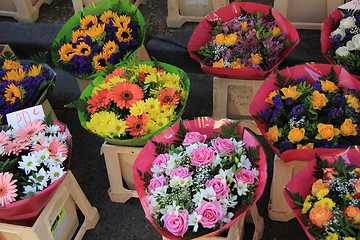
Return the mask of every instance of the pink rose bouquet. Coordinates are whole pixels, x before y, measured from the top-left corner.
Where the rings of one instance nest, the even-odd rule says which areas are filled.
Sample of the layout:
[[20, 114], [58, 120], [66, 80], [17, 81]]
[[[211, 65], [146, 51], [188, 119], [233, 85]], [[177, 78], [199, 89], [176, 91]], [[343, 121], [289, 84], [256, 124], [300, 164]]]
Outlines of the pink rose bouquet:
[[183, 238], [188, 239], [203, 236], [214, 236], [229, 228], [260, 196], [264, 188], [266, 177], [266, 164], [264, 152], [254, 137], [235, 122], [224, 121], [209, 119], [200, 119], [191, 121], [182, 122], [162, 132], [145, 145], [135, 162], [133, 168], [136, 188], [147, 217], [163, 236], [170, 239], [178, 239]]

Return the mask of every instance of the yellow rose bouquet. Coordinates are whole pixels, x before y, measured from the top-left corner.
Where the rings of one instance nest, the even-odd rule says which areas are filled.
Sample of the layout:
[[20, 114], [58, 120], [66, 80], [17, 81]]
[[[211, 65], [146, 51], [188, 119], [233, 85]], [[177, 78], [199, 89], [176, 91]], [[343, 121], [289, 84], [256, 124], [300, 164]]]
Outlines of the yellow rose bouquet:
[[360, 110], [359, 97], [360, 83], [341, 67], [324, 64], [308, 64], [285, 69], [270, 77], [259, 89], [250, 106], [250, 112], [253, 116], [261, 132], [279, 157], [284, 161], [299, 160], [299, 149], [301, 153], [301, 159], [309, 161], [314, 158], [317, 151], [323, 153], [340, 149], [345, 149], [359, 144], [359, 117]]

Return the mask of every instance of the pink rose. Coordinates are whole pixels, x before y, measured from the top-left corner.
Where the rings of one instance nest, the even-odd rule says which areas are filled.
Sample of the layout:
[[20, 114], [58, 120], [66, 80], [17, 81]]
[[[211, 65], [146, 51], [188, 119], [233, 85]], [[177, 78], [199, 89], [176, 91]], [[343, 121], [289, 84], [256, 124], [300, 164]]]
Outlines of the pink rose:
[[214, 159], [215, 155], [215, 154], [214, 150], [210, 147], [203, 146], [205, 147], [198, 148], [193, 150], [192, 154], [191, 152], [192, 157], [191, 160], [191, 164], [194, 166], [200, 167], [208, 164]]
[[204, 228], [214, 228], [217, 222], [220, 221], [223, 214], [223, 210], [221, 205], [220, 202], [216, 201], [209, 202], [205, 201], [201, 202], [201, 206], [194, 210], [200, 215], [202, 215], [200, 222]]
[[205, 187], [210, 187], [212, 186], [216, 194], [216, 198], [219, 199], [226, 198], [230, 190], [227, 184], [222, 182], [220, 178], [215, 178], [211, 180], [207, 180], [206, 184], [205, 182]]
[[157, 165], [159, 168], [163, 168], [162, 164], [164, 164], [166, 167], [167, 163], [167, 162], [170, 158], [168, 154], [166, 153], [164, 154], [159, 154], [155, 159], [153, 162], [153, 166]]
[[167, 185], [166, 183], [167, 183], [165, 178], [163, 175], [159, 177], [155, 177], [151, 179], [149, 184], [148, 187], [148, 191], [151, 192], [155, 190], [160, 187]]
[[185, 178], [190, 176], [194, 173], [193, 172], [189, 172], [189, 169], [185, 167], [179, 167], [175, 169], [170, 173], [170, 177], [171, 179], [175, 176], [177, 176], [181, 178]]
[[188, 132], [185, 136], [185, 138], [183, 142], [183, 146], [185, 146], [185, 147], [198, 142], [203, 143], [206, 141], [207, 136], [205, 135], [203, 135], [198, 132]]
[[227, 139], [223, 139], [219, 137], [218, 136], [215, 140], [211, 140], [211, 143], [215, 150], [219, 153], [227, 152], [226, 156], [234, 156], [235, 154], [234, 149], [235, 151], [235, 146], [233, 142], [231, 140]]
[[243, 168], [241, 171], [236, 174], [235, 175], [236, 180], [239, 181], [244, 182], [242, 183], [253, 184], [255, 181], [255, 179], [252, 171], [251, 170], [247, 170]]
[[173, 212], [171, 213], [166, 215], [164, 218], [164, 225], [167, 230], [174, 235], [183, 237], [186, 232], [188, 229], [187, 220], [188, 222], [188, 211], [186, 210], [179, 210], [177, 216], [175, 212]]

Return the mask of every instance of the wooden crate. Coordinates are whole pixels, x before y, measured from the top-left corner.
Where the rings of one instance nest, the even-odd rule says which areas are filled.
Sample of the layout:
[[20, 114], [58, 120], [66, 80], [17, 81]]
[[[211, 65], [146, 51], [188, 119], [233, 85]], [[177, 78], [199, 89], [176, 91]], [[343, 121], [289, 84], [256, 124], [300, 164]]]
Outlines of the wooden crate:
[[[255, 204], [244, 214], [229, 228], [228, 233], [226, 237], [215, 236], [211, 237], [204, 237], [200, 239], [205, 240], [242, 240], [244, 236], [244, 233], [245, 221], [250, 222], [254, 224], [255, 228], [253, 236], [253, 240], [261, 240], [264, 229], [264, 222], [263, 217], [259, 216], [258, 210], [256, 204]], [[162, 240], [169, 240], [163, 236]], [[201, 238], [197, 238], [195, 239], [199, 239]]]
[[58, 121], [58, 119], [56, 115], [55, 114], [54, 110], [53, 110], [51, 105], [49, 101], [48, 100], [47, 98], [41, 105], [43, 108], [43, 109], [45, 116], [47, 116], [51, 113], [52, 120], [54, 121]]
[[[57, 188], [55, 193], [37, 219], [32, 227], [4, 223], [0, 223], [0, 239], [5, 240], [66, 240], [70, 239], [81, 240], [86, 231], [95, 227], [100, 217], [96, 208], [91, 206], [75, 178], [69, 169], [65, 176]], [[74, 239], [73, 237], [79, 224], [75, 207], [75, 204], [81, 211], [85, 218], [85, 219]]]
[[186, 22], [200, 22], [209, 14], [216, 10], [229, 4], [229, 0], [167, 0], [168, 14], [167, 19], [167, 26], [170, 28], [178, 28], [182, 26]]
[[287, 163], [283, 161], [275, 154], [274, 160], [274, 164], [273, 175], [270, 193], [270, 198], [268, 206], [268, 211], [270, 219], [277, 221], [287, 222], [288, 221], [295, 217], [291, 209], [288, 205], [285, 199], [283, 192], [286, 185], [292, 178], [293, 176], [308, 165], [309, 161], [292, 161]]
[[225, 118], [237, 120], [242, 119], [241, 125], [248, 128], [257, 134], [261, 134], [261, 133], [251, 116], [249, 109], [252, 100], [257, 91], [260, 87], [266, 80], [252, 80], [242, 79], [220, 78], [215, 76], [213, 79], [213, 113], [212, 117], [217, 118]]
[[322, 24], [325, 19], [340, 5], [344, 4], [344, 0], [304, 0], [300, 1], [296, 0], [274, 0], [274, 8], [281, 14], [290, 21], [295, 28], [300, 29], [304, 29], [321, 30]]
[[12, 17], [16, 19], [17, 21], [22, 22], [30, 22], [32, 23], [36, 21], [38, 17], [39, 13], [39, 9], [43, 3], [51, 4], [53, 0], [1, 0], [0, 3], [0, 15], [3, 16]]
[[4, 54], [5, 52], [9, 52], [13, 55], [15, 55], [14, 53], [8, 44], [0, 44], [0, 56]]
[[[101, 1], [102, 0], [72, 0], [73, 4], [74, 10], [75, 13], [79, 11], [85, 7], [93, 3]], [[134, 5], [138, 7], [141, 4], [145, 5], [148, 1], [149, 0], [124, 0], [130, 2]]]
[[[124, 203], [132, 197], [138, 197], [133, 177], [133, 173], [132, 168], [135, 161], [137, 157], [142, 149], [142, 147], [133, 147], [113, 145], [106, 142], [104, 142], [101, 148], [101, 154], [105, 154], [104, 155], [110, 186], [108, 193], [111, 201], [116, 202]], [[123, 179], [125, 180], [127, 187], [124, 186]]]

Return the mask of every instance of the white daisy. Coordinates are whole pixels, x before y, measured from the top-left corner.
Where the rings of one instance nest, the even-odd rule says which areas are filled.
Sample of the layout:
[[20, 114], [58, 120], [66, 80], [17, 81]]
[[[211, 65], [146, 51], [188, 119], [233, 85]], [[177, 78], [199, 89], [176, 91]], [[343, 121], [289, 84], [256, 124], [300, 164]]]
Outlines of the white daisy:
[[36, 186], [30, 185], [26, 185], [28, 186], [24, 186], [24, 189], [23, 194], [24, 194], [29, 197], [35, 195], [37, 193]]
[[26, 157], [25, 155], [21, 157], [21, 161], [18, 162], [19, 166], [18, 167], [19, 169], [23, 169], [27, 175], [28, 173], [29, 175], [30, 171], [37, 171], [37, 167], [40, 166], [40, 162], [38, 160], [34, 155], [30, 154], [29, 153]]
[[45, 127], [45, 131], [46, 133], [55, 134], [60, 131], [61, 131], [60, 127], [57, 125], [50, 125], [52, 126], [47, 126]]
[[51, 167], [48, 173], [49, 179], [50, 177], [51, 183], [49, 184], [51, 184], [63, 176], [66, 172], [63, 167], [62, 168], [60, 164], [58, 164], [56, 165]]

